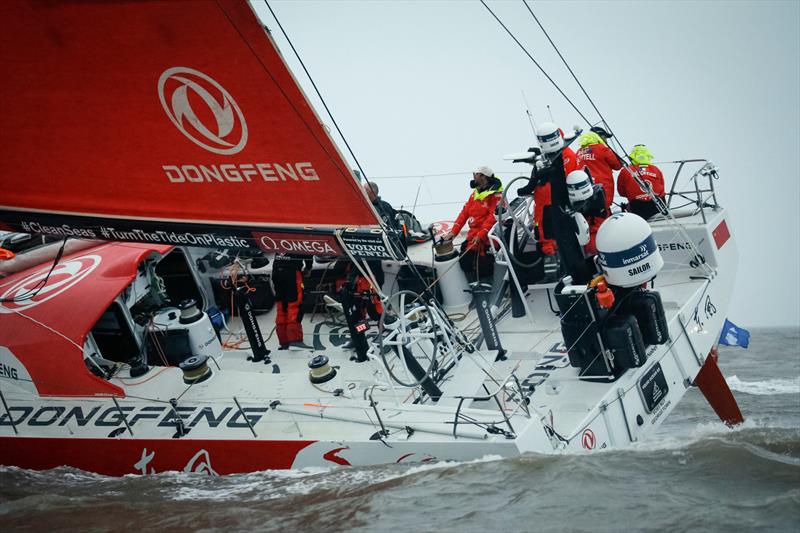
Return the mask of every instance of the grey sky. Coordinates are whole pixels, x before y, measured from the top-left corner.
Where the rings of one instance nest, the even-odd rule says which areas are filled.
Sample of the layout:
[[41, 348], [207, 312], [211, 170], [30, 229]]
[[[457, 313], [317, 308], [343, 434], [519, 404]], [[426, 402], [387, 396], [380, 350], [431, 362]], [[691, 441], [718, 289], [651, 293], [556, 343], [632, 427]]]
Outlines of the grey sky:
[[[798, 152], [800, 145], [800, 2], [534, 2], [530, 4], [626, 148], [646, 142], [658, 161], [704, 157], [720, 165], [719, 199], [730, 211], [729, 223], [740, 248], [740, 271], [729, 318], [741, 326], [800, 325], [800, 237]], [[546, 104], [564, 130], [584, 123], [478, 2], [312, 2], [272, 0], [273, 7], [309, 69], [366, 172], [380, 184], [382, 195], [396, 206], [410, 208], [420, 190], [416, 213], [423, 222], [453, 218], [468, 195], [469, 169], [486, 163], [507, 179], [526, 172], [525, 167], [502, 161], [501, 156], [533, 145], [522, 96], [523, 90], [537, 122], [548, 120]], [[488, 3], [591, 121], [599, 120], [521, 2]], [[270, 30], [317, 110], [323, 110], [263, 2], [252, 1]], [[429, 175], [455, 172], [461, 174], [407, 179], [378, 179], [386, 176]], [[664, 165], [665, 176], [675, 171]]]

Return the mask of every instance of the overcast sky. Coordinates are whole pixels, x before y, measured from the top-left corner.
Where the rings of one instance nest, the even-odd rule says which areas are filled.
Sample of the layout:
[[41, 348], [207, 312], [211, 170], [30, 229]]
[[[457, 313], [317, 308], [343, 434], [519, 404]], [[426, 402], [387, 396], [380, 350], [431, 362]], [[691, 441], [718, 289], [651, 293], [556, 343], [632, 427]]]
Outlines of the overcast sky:
[[[719, 200], [730, 212], [728, 221], [740, 250], [739, 280], [728, 317], [741, 326], [800, 325], [800, 169], [800, 1], [778, 2], [528, 2], [628, 151], [636, 143], [647, 143], [658, 161], [706, 157], [720, 166]], [[453, 219], [468, 195], [469, 170], [487, 164], [506, 180], [527, 170], [502, 160], [502, 156], [533, 145], [523, 92], [536, 122], [548, 121], [548, 104], [557, 123], [565, 129], [585, 124], [478, 1], [309, 2], [272, 0], [271, 4], [315, 80], [367, 175], [380, 185], [382, 196], [396, 206], [411, 209], [418, 194], [416, 213], [422, 221]], [[590, 121], [599, 120], [521, 1], [488, 3]], [[263, 2], [253, 0], [253, 5], [271, 31], [284, 56], [319, 112], [324, 111]], [[673, 166], [663, 165], [665, 175], [675, 174]]]

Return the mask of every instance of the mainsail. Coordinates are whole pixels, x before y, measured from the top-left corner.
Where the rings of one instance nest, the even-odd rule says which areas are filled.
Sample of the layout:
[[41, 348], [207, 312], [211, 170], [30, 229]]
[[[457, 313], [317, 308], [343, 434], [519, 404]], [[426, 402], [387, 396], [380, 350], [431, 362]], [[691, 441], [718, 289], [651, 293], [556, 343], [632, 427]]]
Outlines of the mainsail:
[[334, 231], [347, 227], [356, 242], [381, 242], [379, 218], [250, 6], [243, 0], [185, 1], [13, 1], [0, 4], [0, 116], [3, 122], [0, 155], [0, 226], [33, 233], [112, 240], [222, 247], [258, 246], [267, 251], [292, 251], [334, 256], [340, 251]]

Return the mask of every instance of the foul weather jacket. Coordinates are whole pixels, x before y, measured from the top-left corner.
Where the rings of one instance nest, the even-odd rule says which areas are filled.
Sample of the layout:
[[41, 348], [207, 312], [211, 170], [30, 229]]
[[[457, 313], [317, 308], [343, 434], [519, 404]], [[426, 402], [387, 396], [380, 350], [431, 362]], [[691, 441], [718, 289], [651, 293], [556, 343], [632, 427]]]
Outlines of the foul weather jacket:
[[467, 235], [467, 242], [471, 243], [476, 236], [480, 239], [479, 245], [475, 248], [481, 255], [485, 254], [489, 242], [488, 233], [496, 222], [495, 211], [500, 201], [503, 188], [499, 179], [492, 177], [486, 187], [473, 189], [472, 193], [462, 209], [455, 222], [452, 231], [453, 235], [458, 235], [465, 224], [468, 223], [469, 227]]
[[615, 153], [606, 145], [602, 142], [598, 136], [597, 138], [600, 142], [588, 144], [583, 144], [576, 154], [577, 158], [577, 164], [579, 169], [588, 168], [594, 183], [603, 185], [605, 196], [606, 211], [610, 211], [610, 207], [614, 196], [614, 182], [613, 171], [622, 169], [622, 163]]
[[276, 332], [280, 344], [283, 348], [291, 343], [303, 342], [302, 319], [301, 309], [303, 291], [302, 272], [304, 267], [310, 268], [312, 264], [310, 259], [280, 253], [275, 256], [273, 263], [272, 279], [275, 291], [275, 297], [277, 306], [276, 321]]
[[640, 187], [634, 177], [632, 168], [638, 171], [640, 178], [644, 181], [650, 183], [654, 193], [660, 197], [664, 198], [664, 179], [661, 171], [654, 165], [643, 165], [623, 168], [618, 176], [617, 190], [619, 194], [631, 201], [637, 200], [642, 201], [648, 201], [652, 200], [649, 194]]
[[397, 213], [393, 207], [390, 204], [379, 197], [377, 197], [372, 203], [372, 204], [380, 216], [386, 226], [386, 227], [399, 233], [401, 230], [397, 220]]

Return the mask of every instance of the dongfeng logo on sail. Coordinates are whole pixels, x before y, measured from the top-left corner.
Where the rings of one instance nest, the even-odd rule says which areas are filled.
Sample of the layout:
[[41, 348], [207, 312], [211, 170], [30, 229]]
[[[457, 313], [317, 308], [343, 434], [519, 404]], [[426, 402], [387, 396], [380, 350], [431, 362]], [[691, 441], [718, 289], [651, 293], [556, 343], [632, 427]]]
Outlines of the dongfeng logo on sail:
[[[231, 155], [239, 152], [246, 146], [248, 134], [247, 127], [242, 112], [230, 93], [213, 79], [200, 71], [184, 67], [173, 67], [165, 71], [159, 79], [158, 90], [161, 103], [170, 120], [186, 137], [205, 149], [218, 154]], [[213, 119], [213, 123], [207, 124], [202, 120], [190, 103], [190, 91], [201, 99]], [[201, 111], [201, 116], [208, 121], [208, 114]]]
[[[187, 138], [197, 145], [212, 153], [225, 156], [237, 154], [244, 149], [248, 141], [248, 127], [241, 109], [231, 94], [219, 83], [209, 75], [188, 67], [172, 67], [162, 73], [158, 82], [158, 92], [161, 105], [172, 124]], [[161, 166], [168, 180], [173, 183], [315, 181], [320, 178], [310, 162], [256, 163], [228, 163], [223, 164], [170, 164]]]

